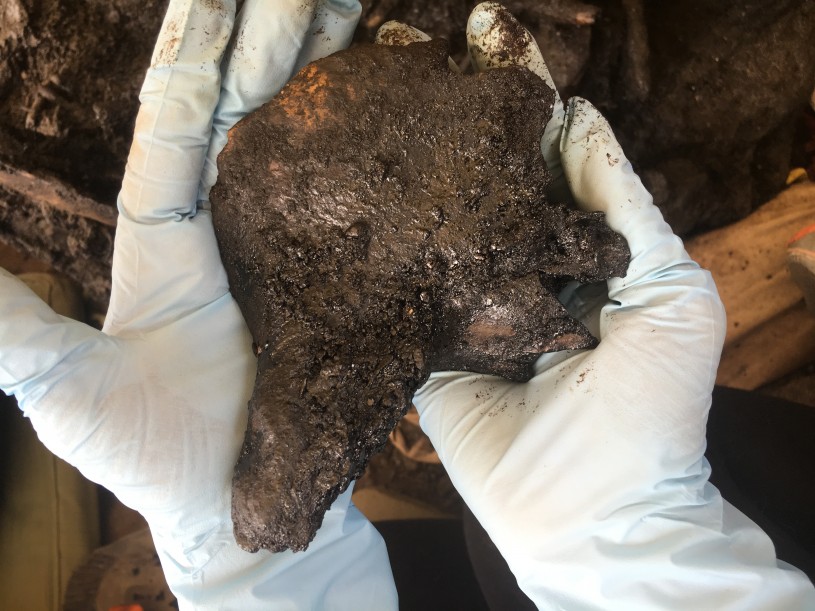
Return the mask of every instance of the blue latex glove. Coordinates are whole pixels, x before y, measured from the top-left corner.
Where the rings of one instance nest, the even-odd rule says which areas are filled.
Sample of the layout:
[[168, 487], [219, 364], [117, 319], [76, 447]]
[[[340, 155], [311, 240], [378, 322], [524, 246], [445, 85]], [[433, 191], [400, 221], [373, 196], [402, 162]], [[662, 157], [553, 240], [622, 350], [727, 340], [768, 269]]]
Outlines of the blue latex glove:
[[236, 21], [234, 0], [172, 0], [143, 89], [135, 136], [118, 205], [120, 213], [115, 244], [112, 299], [103, 333], [58, 316], [14, 278], [0, 269], [0, 388], [15, 395], [46, 446], [147, 518], [170, 587], [185, 609], [396, 609], [396, 596], [385, 547], [377, 532], [350, 503], [350, 489], [335, 502], [308, 551], [299, 553], [247, 553], [238, 548], [233, 536], [230, 509], [232, 471], [241, 446], [256, 366], [248, 331], [227, 287], [208, 210], [207, 194], [216, 177], [215, 157], [225, 142], [227, 129], [239, 118], [274, 95], [300, 66], [348, 45], [359, 15], [359, 4], [351, 1], [247, 0]]
[[[631, 168], [606, 121], [589, 102], [574, 98], [547, 124], [541, 148], [552, 171], [563, 176], [580, 208], [605, 211], [608, 224], [627, 238], [633, 256], [626, 277], [610, 279], [598, 306], [595, 287], [571, 288], [562, 296], [571, 312], [585, 320], [602, 341], [595, 350], [546, 354], [537, 361], [534, 379], [523, 385], [488, 376], [451, 372], [434, 374], [414, 398], [420, 420], [459, 492], [497, 545], [523, 589], [541, 609], [814, 609], [815, 592], [805, 575], [777, 560], [769, 537], [724, 500], [708, 482], [709, 466], [704, 458], [706, 418], [724, 337], [725, 315], [711, 276], [691, 260]], [[524, 64], [552, 83], [539, 50], [528, 32], [521, 48], [512, 44], [520, 27], [500, 5], [485, 3], [476, 7], [468, 23], [468, 40], [475, 69], [504, 64]]]

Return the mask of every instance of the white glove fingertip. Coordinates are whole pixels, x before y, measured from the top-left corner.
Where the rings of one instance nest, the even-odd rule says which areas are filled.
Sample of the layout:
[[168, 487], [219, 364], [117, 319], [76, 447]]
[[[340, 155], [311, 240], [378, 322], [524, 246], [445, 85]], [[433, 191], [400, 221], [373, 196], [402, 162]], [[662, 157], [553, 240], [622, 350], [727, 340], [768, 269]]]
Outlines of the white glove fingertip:
[[470, 15], [467, 26], [467, 41], [472, 63], [477, 71], [516, 65], [525, 67], [541, 78], [554, 91], [555, 97], [551, 118], [545, 127], [541, 143], [541, 148], [547, 167], [555, 180], [553, 198], [566, 201], [569, 197], [568, 190], [564, 185], [557, 185], [562, 174], [560, 163], [558, 145], [565, 115], [563, 105], [554, 82], [547, 67], [542, 54], [532, 34], [521, 25], [505, 7], [495, 2], [485, 2], [478, 5]]
[[[418, 29], [398, 21], [388, 21], [378, 29], [375, 39], [375, 44], [387, 46], [406, 46], [418, 42], [426, 42], [432, 40], [430, 36], [424, 32]], [[452, 58], [448, 57], [448, 61], [450, 68], [453, 72], [460, 72], [460, 68]]]
[[515, 65], [524, 66], [544, 80], [556, 92], [556, 103], [560, 101], [556, 87], [547, 67], [542, 54], [532, 34], [518, 22], [506, 8], [495, 2], [483, 2], [474, 8], [468, 20], [467, 29], [467, 40], [474, 67], [479, 71], [500, 67]]
[[425, 42], [431, 40], [430, 36], [418, 29], [398, 21], [388, 21], [381, 26], [377, 31], [374, 42], [378, 44], [389, 46], [405, 46], [417, 42]]

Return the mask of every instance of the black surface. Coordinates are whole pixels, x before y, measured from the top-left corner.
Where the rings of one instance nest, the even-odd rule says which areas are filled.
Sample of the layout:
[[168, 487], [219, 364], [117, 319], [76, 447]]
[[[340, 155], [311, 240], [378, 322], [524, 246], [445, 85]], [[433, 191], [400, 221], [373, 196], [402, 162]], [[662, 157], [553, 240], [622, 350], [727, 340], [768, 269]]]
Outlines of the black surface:
[[708, 422], [708, 448], [706, 454], [712, 468], [711, 482], [721, 491], [722, 496], [757, 523], [773, 539], [778, 557], [799, 568], [815, 581], [815, 408], [753, 392], [718, 387], [714, 390], [713, 403]]
[[384, 538], [388, 551], [399, 598], [400, 611], [489, 611], [468, 558], [461, 520], [400, 520], [379, 522], [373, 524]]

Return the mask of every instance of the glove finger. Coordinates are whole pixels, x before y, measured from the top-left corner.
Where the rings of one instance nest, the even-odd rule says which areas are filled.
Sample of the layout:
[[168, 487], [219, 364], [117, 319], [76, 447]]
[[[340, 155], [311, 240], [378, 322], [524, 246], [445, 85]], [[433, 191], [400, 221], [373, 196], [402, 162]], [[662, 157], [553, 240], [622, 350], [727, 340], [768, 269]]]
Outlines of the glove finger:
[[357, 0], [319, 0], [316, 7], [314, 17], [291, 75], [298, 72], [308, 64], [343, 49], [347, 48], [351, 42], [362, 10], [361, 5]]
[[[710, 274], [691, 260], [679, 238], [675, 236], [625, 156], [608, 123], [592, 104], [581, 98], [571, 98], [568, 103], [561, 145], [561, 155], [565, 176], [578, 205], [587, 210], [605, 212], [608, 225], [626, 237], [631, 253], [631, 260], [625, 278], [613, 278], [608, 281], [608, 296], [614, 302], [605, 307], [600, 321], [601, 348], [623, 350], [622, 345], [633, 346], [642, 351], [654, 350], [668, 355], [683, 354], [685, 369], [692, 362], [698, 363], [701, 373], [696, 379], [704, 379], [704, 371], [714, 369], [723, 343], [724, 315], [722, 306]], [[652, 354], [647, 357], [631, 357], [658, 362], [660, 357]], [[695, 333], [701, 338], [690, 348], [688, 343]], [[658, 329], [661, 335], [658, 344], [651, 339]], [[617, 335], [615, 342], [608, 341], [610, 334]], [[674, 363], [668, 358], [668, 368]]]
[[267, 0], [247, 0], [236, 22], [236, 34], [224, 62], [221, 98], [214, 115], [212, 136], [200, 185], [199, 199], [204, 206], [208, 205], [209, 191], [217, 178], [217, 157], [226, 143], [228, 130], [241, 118], [265, 103], [278, 93], [289, 79], [308, 63], [347, 47], [351, 40], [362, 9], [358, 2], [338, 0], [287, 0], [283, 2], [271, 2]]
[[469, 16], [466, 31], [468, 47], [474, 68], [479, 72], [493, 68], [517, 65], [526, 67], [541, 78], [555, 92], [556, 100], [560, 102], [560, 97], [541, 52], [532, 34], [503, 6], [496, 2], [483, 2], [475, 7]]
[[627, 239], [632, 256], [632, 264], [645, 254], [660, 246], [661, 256], [667, 261], [688, 259], [679, 240], [675, 237], [629, 162], [608, 123], [591, 103], [581, 98], [574, 97], [569, 100], [560, 145], [561, 160], [565, 175], [577, 205], [586, 211], [604, 211], [608, 225]]
[[[374, 43], [387, 46], [405, 46], [417, 42], [426, 42], [432, 39], [429, 35], [418, 29], [398, 21], [393, 21], [385, 22], [377, 31]], [[461, 72], [459, 67], [452, 58], [448, 57], [448, 62], [451, 70], [455, 72]]]
[[234, 0], [171, 0], [140, 95], [141, 106], [137, 117], [134, 138], [118, 203], [121, 215], [140, 223], [153, 224], [169, 220], [177, 220], [194, 214], [200, 177], [210, 138], [212, 115], [218, 101], [220, 90], [220, 63], [232, 30], [235, 6]]
[[431, 37], [422, 31], [404, 23], [397, 21], [388, 21], [380, 26], [377, 31], [374, 42], [386, 46], [405, 46], [417, 42], [425, 42], [431, 40]]
[[128, 329], [134, 333], [147, 331], [223, 295], [227, 286], [209, 219], [200, 217], [194, 218], [199, 181], [211, 133], [212, 116], [220, 91], [220, 63], [232, 30], [235, 9], [234, 0], [171, 0], [140, 95], [141, 104], [119, 201], [119, 218], [114, 249], [111, 299], [105, 331], [117, 335]]
[[541, 148], [545, 162], [554, 180], [550, 195], [560, 200], [569, 200], [568, 190], [562, 178], [559, 145], [564, 117], [564, 108], [558, 92], [534, 37], [501, 4], [494, 2], [483, 2], [474, 8], [469, 17], [467, 27], [467, 41], [472, 64], [477, 72], [494, 68], [516, 65], [525, 67], [540, 77], [554, 91], [555, 97], [552, 116], [545, 127], [541, 142]]
[[209, 210], [200, 210], [196, 216], [183, 221], [148, 225], [120, 216], [115, 237], [111, 297], [105, 321], [104, 331], [108, 334], [126, 337], [148, 332], [180, 318], [223, 296], [228, 293], [228, 281], [222, 265], [213, 229]]

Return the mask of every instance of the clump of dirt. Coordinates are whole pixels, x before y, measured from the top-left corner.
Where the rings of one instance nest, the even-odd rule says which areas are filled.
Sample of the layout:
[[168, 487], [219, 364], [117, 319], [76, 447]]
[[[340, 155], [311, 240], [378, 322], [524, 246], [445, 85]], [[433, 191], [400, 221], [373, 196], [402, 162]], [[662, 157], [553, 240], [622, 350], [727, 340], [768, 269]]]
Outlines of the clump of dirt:
[[593, 347], [597, 340], [564, 310], [554, 294], [570, 279], [591, 282], [625, 274], [630, 256], [624, 239], [606, 226], [602, 214], [582, 212], [544, 198], [550, 179], [540, 151], [540, 136], [551, 114], [554, 93], [528, 69], [514, 67], [466, 76], [449, 70], [447, 44], [437, 41], [400, 47], [360, 46], [306, 66], [275, 99], [234, 126], [219, 160], [219, 179], [211, 194], [216, 234], [232, 291], [252, 331], [258, 354], [258, 375], [250, 407], [249, 425], [233, 483], [233, 516], [237, 541], [248, 549], [305, 549], [330, 505], [380, 447], [432, 370], [468, 370], [526, 381], [532, 374], [532, 364], [542, 352]]

